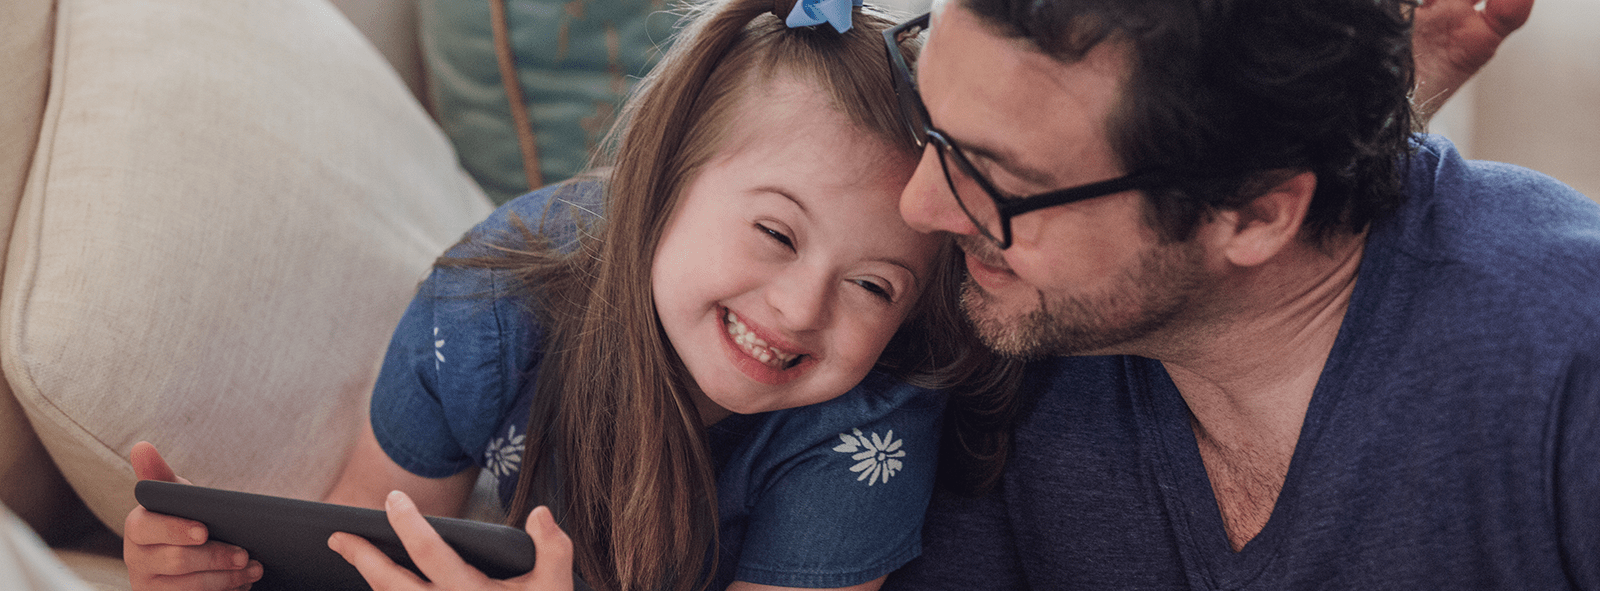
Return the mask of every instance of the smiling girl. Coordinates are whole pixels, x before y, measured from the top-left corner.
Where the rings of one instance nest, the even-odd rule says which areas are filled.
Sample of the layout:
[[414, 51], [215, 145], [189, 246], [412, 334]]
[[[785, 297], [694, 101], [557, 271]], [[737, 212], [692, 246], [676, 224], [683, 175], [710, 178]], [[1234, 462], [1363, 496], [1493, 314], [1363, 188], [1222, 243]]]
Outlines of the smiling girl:
[[[845, 32], [831, 25], [788, 27], [770, 0], [732, 0], [704, 6], [622, 112], [609, 165], [593, 177], [527, 195], [506, 205], [439, 260], [398, 327], [373, 397], [370, 423], [328, 501], [389, 508], [404, 538], [414, 506], [431, 514], [458, 515], [481, 471], [493, 475], [511, 523], [529, 522], [543, 565], [550, 559], [544, 504], [571, 538], [576, 574], [599, 590], [791, 587], [875, 589], [886, 574], [919, 554], [922, 517], [933, 483], [944, 387], [982, 388], [999, 380], [982, 347], [968, 332], [955, 300], [960, 271], [944, 240], [909, 229], [897, 212], [898, 197], [920, 154], [900, 123], [880, 35], [891, 23], [869, 10], [854, 9]], [[190, 523], [136, 509], [128, 518], [127, 564], [137, 588], [232, 588], [260, 578], [260, 567], [228, 545], [159, 534]], [[358, 538], [338, 534], [331, 541], [378, 589], [500, 583], [456, 575], [465, 565], [415, 558], [434, 582], [411, 577]], [[152, 449], [139, 448], [135, 467], [161, 464]]]

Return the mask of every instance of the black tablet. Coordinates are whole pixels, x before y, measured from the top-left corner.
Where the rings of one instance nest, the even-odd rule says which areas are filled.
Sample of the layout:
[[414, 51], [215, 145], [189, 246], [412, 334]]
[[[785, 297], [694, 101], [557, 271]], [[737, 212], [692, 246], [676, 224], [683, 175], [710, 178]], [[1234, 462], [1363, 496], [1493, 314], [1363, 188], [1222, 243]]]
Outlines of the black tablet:
[[[383, 511], [150, 480], [136, 483], [135, 497], [147, 510], [199, 521], [209, 528], [210, 538], [246, 549], [264, 568], [263, 578], [251, 588], [262, 591], [317, 589], [321, 590], [360, 590], [371, 589], [356, 569], [326, 545], [333, 532], [347, 532], [365, 538], [399, 564], [416, 572]], [[426, 517], [441, 536], [467, 562], [494, 579], [511, 578], [531, 571], [534, 561], [534, 544], [525, 531], [506, 526], [452, 518]]]

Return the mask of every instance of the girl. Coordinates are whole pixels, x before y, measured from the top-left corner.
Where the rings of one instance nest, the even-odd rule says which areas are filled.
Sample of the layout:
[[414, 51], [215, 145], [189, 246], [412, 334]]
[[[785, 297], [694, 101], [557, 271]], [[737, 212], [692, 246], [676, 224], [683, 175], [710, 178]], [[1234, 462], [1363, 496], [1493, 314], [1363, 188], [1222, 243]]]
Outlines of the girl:
[[[870, 589], [919, 552], [920, 522], [931, 490], [942, 398], [925, 388], [993, 385], [983, 347], [967, 332], [954, 298], [960, 270], [943, 240], [915, 232], [898, 216], [897, 198], [920, 154], [899, 119], [880, 32], [892, 24], [870, 11], [856, 10], [843, 33], [830, 26], [789, 28], [769, 0], [729, 0], [703, 7], [624, 110], [609, 168], [601, 177], [538, 192], [509, 203], [439, 261], [398, 328], [374, 395], [370, 424], [328, 501], [380, 507], [393, 489], [391, 518], [404, 534], [413, 503], [429, 514], [458, 514], [481, 469], [495, 478], [512, 523], [527, 520], [546, 565], [545, 512], [528, 519], [534, 505], [548, 505], [571, 538], [576, 574], [599, 589], [681, 589], [767, 586]], [[254, 581], [261, 571], [236, 548], [161, 533], [186, 531], [192, 524], [140, 510], [130, 513], [125, 557], [136, 588], [230, 588]], [[378, 587], [419, 585], [353, 535], [329, 540]], [[151, 449], [142, 446], [134, 459], [143, 476], [169, 476]]]

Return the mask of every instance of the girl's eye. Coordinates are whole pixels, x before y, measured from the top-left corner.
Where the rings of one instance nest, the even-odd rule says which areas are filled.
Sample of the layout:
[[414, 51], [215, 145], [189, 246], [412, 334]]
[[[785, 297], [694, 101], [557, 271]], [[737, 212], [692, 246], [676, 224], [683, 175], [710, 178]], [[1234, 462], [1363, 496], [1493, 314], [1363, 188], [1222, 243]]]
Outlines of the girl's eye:
[[868, 280], [853, 280], [853, 282], [872, 294], [882, 299], [887, 302], [892, 303], [893, 299], [888, 289], [883, 284]]
[[795, 249], [792, 239], [780, 231], [776, 230], [765, 225], [759, 223], [755, 226], [760, 230], [792, 251]]

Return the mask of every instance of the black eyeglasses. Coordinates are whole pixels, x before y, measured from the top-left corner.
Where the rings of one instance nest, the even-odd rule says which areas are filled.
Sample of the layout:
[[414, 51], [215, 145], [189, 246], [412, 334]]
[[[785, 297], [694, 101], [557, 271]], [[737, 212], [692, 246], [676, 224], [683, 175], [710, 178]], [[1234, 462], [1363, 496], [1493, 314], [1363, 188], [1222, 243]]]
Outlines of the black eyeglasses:
[[[1019, 198], [1004, 196], [986, 177], [979, 173], [962, 151], [946, 134], [933, 126], [916, 87], [915, 80], [900, 48], [903, 42], [919, 35], [928, 28], [930, 14], [924, 14], [883, 32], [895, 91], [901, 106], [901, 116], [917, 145], [922, 148], [930, 142], [936, 146], [945, 178], [960, 207], [982, 235], [994, 242], [1002, 250], [1012, 245], [1011, 218], [1028, 212], [1136, 189], [1150, 189], [1159, 183], [1158, 175], [1147, 172], [1134, 173], [1113, 179]], [[982, 191], [960, 191], [949, 165], [952, 160], [963, 175], [973, 181]]]

